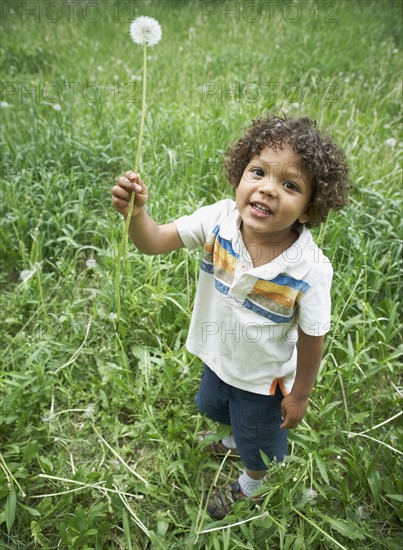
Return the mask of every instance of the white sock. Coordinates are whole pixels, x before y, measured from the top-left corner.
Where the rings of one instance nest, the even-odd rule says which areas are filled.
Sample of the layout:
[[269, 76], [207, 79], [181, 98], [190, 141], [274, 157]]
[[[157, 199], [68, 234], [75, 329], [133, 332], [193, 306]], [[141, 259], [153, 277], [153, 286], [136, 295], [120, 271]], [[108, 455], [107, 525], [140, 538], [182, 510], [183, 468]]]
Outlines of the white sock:
[[224, 446], [229, 448], [230, 449], [234, 449], [236, 448], [236, 444], [233, 436], [231, 435], [228, 436], [223, 438], [221, 441]]
[[253, 493], [255, 493], [254, 496], [255, 496], [259, 493], [255, 491], [263, 484], [263, 479], [257, 480], [252, 478], [244, 471], [239, 478], [238, 481], [239, 484], [243, 493], [248, 497], [252, 496]]

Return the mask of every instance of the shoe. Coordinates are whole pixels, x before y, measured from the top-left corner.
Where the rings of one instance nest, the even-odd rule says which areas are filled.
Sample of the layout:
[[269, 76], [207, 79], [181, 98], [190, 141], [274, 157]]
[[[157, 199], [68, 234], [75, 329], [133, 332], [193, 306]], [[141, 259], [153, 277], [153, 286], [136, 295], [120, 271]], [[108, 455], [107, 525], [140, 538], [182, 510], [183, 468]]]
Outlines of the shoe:
[[218, 487], [212, 490], [208, 501], [207, 508], [208, 513], [215, 519], [224, 519], [232, 510], [233, 504], [236, 502], [244, 499], [250, 501], [251, 504], [257, 504], [263, 501], [263, 496], [247, 497], [242, 491], [239, 482], [234, 482], [222, 487]]
[[[221, 441], [214, 441], [209, 444], [202, 445], [203, 450], [209, 453], [218, 457], [223, 457], [227, 455], [231, 458], [238, 459], [240, 458], [239, 452], [236, 448], [234, 449], [225, 446]], [[202, 430], [202, 431], [198, 433], [197, 440], [197, 444], [199, 445], [209, 436], [216, 435], [211, 432], [206, 430]]]

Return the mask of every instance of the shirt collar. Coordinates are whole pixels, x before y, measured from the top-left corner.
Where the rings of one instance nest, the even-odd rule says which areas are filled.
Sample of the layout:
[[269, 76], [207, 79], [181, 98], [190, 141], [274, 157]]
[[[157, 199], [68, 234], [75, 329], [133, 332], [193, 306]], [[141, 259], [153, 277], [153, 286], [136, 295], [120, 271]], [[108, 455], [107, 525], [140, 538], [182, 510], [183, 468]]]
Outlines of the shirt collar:
[[239, 239], [241, 219], [237, 208], [234, 201], [234, 208], [223, 222], [220, 227], [220, 235], [225, 239], [229, 241], [233, 241]]
[[[306, 275], [310, 268], [314, 254], [313, 246], [315, 246], [311, 233], [304, 225], [300, 229], [300, 234], [297, 240], [286, 250], [271, 262], [262, 266], [253, 269], [249, 271], [250, 274], [263, 279], [270, 280], [282, 273], [290, 274], [297, 279], [301, 279]], [[240, 229], [241, 219], [236, 206], [233, 210], [220, 226], [220, 235], [225, 239], [232, 242], [234, 246], [242, 240]]]

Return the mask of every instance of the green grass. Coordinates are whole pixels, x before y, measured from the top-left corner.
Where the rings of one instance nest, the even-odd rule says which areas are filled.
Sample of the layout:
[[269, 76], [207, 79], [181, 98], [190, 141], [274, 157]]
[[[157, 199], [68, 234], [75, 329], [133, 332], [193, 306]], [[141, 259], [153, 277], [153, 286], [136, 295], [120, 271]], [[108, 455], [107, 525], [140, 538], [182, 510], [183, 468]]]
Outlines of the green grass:
[[[26, 4], [39, 10], [38, 21], [23, 11], [23, 2], [3, 6], [1, 58], [3, 80], [2, 135], [2, 348], [0, 436], [0, 548], [241, 549], [396, 549], [401, 547], [401, 416], [401, 388], [399, 374], [401, 218], [401, 137], [400, 131], [401, 5], [394, 1], [299, 2], [300, 11], [287, 11], [288, 2], [264, 8], [254, 23], [251, 2], [212, 3], [162, 0], [158, 2], [101, 2], [97, 12], [85, 11], [80, 2], [70, 22], [65, 10], [58, 23], [47, 1]], [[291, 434], [287, 463], [272, 468], [267, 497], [257, 510], [241, 505], [223, 522], [213, 522], [204, 511], [206, 497], [218, 473], [219, 484], [238, 476], [238, 464], [218, 464], [194, 448], [195, 435], [206, 422], [197, 414], [193, 401], [201, 373], [201, 363], [186, 352], [184, 346], [198, 271], [198, 254], [182, 251], [159, 257], [147, 257], [128, 246], [122, 277], [122, 333], [119, 341], [114, 332], [114, 263], [122, 226], [110, 203], [110, 190], [116, 177], [134, 164], [142, 84], [132, 76], [141, 74], [142, 51], [129, 40], [128, 25], [132, 14], [156, 16], [163, 28], [162, 43], [149, 51], [149, 86], [142, 173], [150, 188], [149, 211], [162, 223], [231, 194], [223, 178], [222, 153], [257, 113], [282, 110], [315, 118], [347, 151], [354, 187], [349, 204], [314, 234], [334, 264], [333, 330], [327, 338], [324, 362], [304, 423]], [[19, 275], [29, 269], [33, 275], [24, 282]], [[307, 488], [317, 492], [310, 500]], [[85, 264], [94, 257], [95, 268]]]

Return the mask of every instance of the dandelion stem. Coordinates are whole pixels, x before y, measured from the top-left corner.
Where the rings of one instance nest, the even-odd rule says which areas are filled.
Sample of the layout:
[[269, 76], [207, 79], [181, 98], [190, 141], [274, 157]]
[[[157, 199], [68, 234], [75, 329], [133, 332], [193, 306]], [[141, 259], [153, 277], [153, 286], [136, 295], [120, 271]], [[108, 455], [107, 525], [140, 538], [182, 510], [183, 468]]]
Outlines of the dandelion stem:
[[304, 520], [320, 532], [327, 538], [330, 540], [340, 548], [343, 550], [347, 550], [345, 546], [342, 545], [330, 535], [318, 526], [315, 522], [311, 520], [300, 512], [294, 507], [292, 507], [292, 510], [297, 514]]
[[[151, 537], [148, 529], [135, 513], [130, 506], [128, 501], [124, 494], [120, 492], [117, 490], [117, 493], [120, 499], [134, 521], [147, 536], [147, 537]], [[117, 488], [115, 485], [115, 489], [118, 489]]]
[[[115, 489], [111, 489], [100, 485], [106, 483], [106, 481], [100, 481], [93, 484], [81, 482], [76, 480], [43, 474], [38, 474], [37, 478], [42, 478], [51, 480], [60, 481], [67, 483], [75, 484], [80, 486], [79, 489], [83, 489], [87, 488], [91, 489], [100, 490], [116, 494], [118, 493], [126, 495], [132, 498], [139, 499], [143, 499], [143, 495], [136, 495], [131, 493], [119, 491]], [[45, 494], [41, 495], [30, 495], [30, 498], [43, 498], [53, 496], [53, 494]], [[62, 494], [66, 494], [61, 492], [59, 493], [55, 493], [55, 495]]]
[[364, 431], [359, 433], [358, 435], [362, 435], [367, 433], [368, 432], [378, 428], [394, 420], [403, 414], [403, 411], [400, 411], [400, 412], [388, 419]]
[[272, 519], [269, 513], [269, 512], [266, 511], [261, 514], [252, 517], [238, 522], [223, 526], [207, 529], [198, 532], [197, 534], [205, 534], [210, 532], [222, 530], [227, 529], [253, 521], [262, 518], [270, 517]]
[[127, 469], [130, 472], [147, 486], [148, 486], [148, 481], [146, 480], [140, 475], [131, 468], [123, 459], [109, 444], [102, 436], [95, 426], [93, 425], [92, 424], [93, 429], [99, 438], [102, 442]]
[[53, 372], [54, 375], [58, 374], [61, 370], [65, 368], [75, 362], [75, 361], [80, 354], [86, 343], [89, 333], [92, 321], [92, 317], [90, 317], [86, 327], [86, 330], [83, 341], [79, 347], [70, 358], [67, 362], [58, 368]]
[[197, 518], [195, 531], [196, 535], [196, 543], [200, 534], [199, 527], [199, 520], [200, 522], [200, 526], [206, 513], [207, 508], [209, 499], [210, 499], [210, 495], [214, 486], [215, 488], [220, 473], [228, 456], [230, 455], [230, 449], [228, 451], [222, 460], [220, 467], [209, 489], [205, 502], [204, 509], [201, 502]]
[[[131, 194], [129, 205], [122, 236], [118, 249], [115, 278], [115, 289], [116, 311], [117, 316], [116, 321], [116, 330], [119, 330], [121, 312], [120, 289], [120, 283], [121, 263], [123, 251], [125, 247], [129, 227], [133, 210], [135, 195], [134, 190]], [[146, 107], [146, 92], [147, 70], [147, 45], [144, 43], [143, 50], [143, 82], [142, 103], [140, 129], [134, 168], [135, 173], [138, 174], [140, 167], [141, 151], [144, 128]]]
[[0, 467], [3, 471], [7, 479], [8, 483], [12, 484], [13, 481], [16, 484], [24, 498], [26, 496], [26, 494], [23, 490], [18, 482], [8, 467], [6, 462], [1, 452], [0, 453]]
[[341, 433], [344, 433], [348, 435], [348, 437], [355, 437], [357, 436], [369, 439], [370, 440], [378, 443], [386, 447], [396, 453], [403, 456], [403, 452], [384, 442], [380, 440], [367, 435], [363, 432], [359, 433], [346, 431], [342, 430]]

